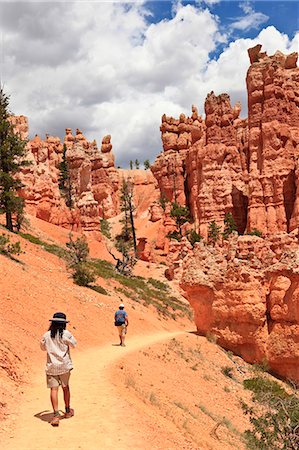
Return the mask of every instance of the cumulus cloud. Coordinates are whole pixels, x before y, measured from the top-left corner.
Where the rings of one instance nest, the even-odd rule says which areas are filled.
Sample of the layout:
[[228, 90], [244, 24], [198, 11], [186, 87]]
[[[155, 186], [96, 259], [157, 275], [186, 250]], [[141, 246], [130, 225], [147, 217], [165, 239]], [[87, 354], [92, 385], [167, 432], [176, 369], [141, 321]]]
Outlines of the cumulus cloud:
[[[272, 26], [264, 30], [254, 39], [239, 39], [228, 44], [228, 36], [222, 32], [219, 18], [211, 13], [202, 2], [200, 6], [177, 3], [172, 17], [156, 23], [148, 20], [150, 14], [145, 3], [89, 2], [74, 2], [40, 3], [0, 3], [0, 26], [3, 36], [3, 61], [1, 71], [5, 89], [11, 96], [11, 109], [16, 114], [26, 114], [29, 118], [31, 135], [48, 133], [63, 136], [65, 127], [80, 128], [88, 139], [100, 142], [104, 134], [111, 134], [117, 164], [124, 166], [132, 159], [151, 160], [161, 151], [159, 127], [162, 113], [178, 117], [181, 112], [190, 114], [192, 104], [196, 104], [201, 112], [206, 94], [210, 91], [230, 93], [233, 101], [243, 100], [245, 110], [246, 97], [245, 78], [249, 62], [246, 49], [258, 43], [263, 43], [263, 49], [273, 53], [278, 49], [287, 52], [296, 48], [295, 38], [291, 41]], [[220, 44], [226, 46], [217, 59], [210, 59]]]

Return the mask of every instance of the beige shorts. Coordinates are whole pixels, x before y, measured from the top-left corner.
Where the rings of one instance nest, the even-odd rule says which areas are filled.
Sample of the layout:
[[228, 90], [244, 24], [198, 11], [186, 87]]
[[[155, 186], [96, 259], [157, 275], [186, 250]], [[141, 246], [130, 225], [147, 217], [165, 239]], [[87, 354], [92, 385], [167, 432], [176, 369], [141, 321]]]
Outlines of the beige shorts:
[[120, 326], [117, 326], [118, 332], [119, 332], [119, 336], [125, 336], [127, 332], [127, 328], [125, 324], [124, 324]]
[[63, 387], [64, 387], [68, 386], [70, 377], [70, 371], [67, 372], [59, 375], [46, 375], [47, 381], [47, 387], [50, 388], [57, 388], [61, 385]]

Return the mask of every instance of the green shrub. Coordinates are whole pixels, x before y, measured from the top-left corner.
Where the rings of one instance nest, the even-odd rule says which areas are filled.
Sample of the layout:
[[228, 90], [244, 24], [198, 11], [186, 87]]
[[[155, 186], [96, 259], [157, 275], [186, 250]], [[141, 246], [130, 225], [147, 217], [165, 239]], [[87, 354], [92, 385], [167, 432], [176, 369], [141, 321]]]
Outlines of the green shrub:
[[181, 241], [182, 237], [180, 233], [179, 232], [175, 230], [175, 231], [170, 232], [165, 236], [169, 239], [173, 239], [179, 241]]
[[199, 242], [204, 238], [194, 230], [193, 230], [188, 233], [187, 238], [190, 243], [192, 246], [193, 248], [195, 245], [195, 243]]
[[72, 267], [73, 271], [72, 276], [75, 283], [80, 286], [88, 286], [96, 281], [96, 277], [93, 270], [84, 263], [80, 262], [81, 263], [74, 264]]
[[257, 229], [258, 228], [254, 228], [249, 232], [248, 231], [247, 235], [251, 235], [255, 236], [262, 237], [262, 232]]
[[165, 291], [165, 292], [169, 290], [169, 286], [166, 284], [158, 280], [151, 278], [150, 278], [146, 281], [151, 284], [157, 289]]
[[289, 394], [277, 382], [269, 380], [264, 376], [259, 376], [251, 379], [244, 380], [244, 387], [252, 391], [253, 395], [252, 400], [255, 405], [251, 407], [244, 403], [242, 405], [245, 414], [249, 416], [250, 422], [252, 426], [250, 430], [246, 430], [244, 436], [248, 449], [273, 450], [294, 450], [299, 448], [299, 398], [295, 391]]
[[3, 234], [1, 235], [0, 236], [0, 253], [9, 256], [14, 255], [18, 255], [22, 253], [20, 243], [19, 241], [12, 243], [10, 241], [10, 237], [7, 235]]
[[69, 267], [72, 267], [82, 263], [85, 263], [89, 254], [89, 247], [85, 236], [80, 237], [78, 238], [74, 241], [72, 240], [72, 236], [70, 234], [69, 242], [65, 245], [68, 247], [69, 251], [67, 256], [68, 262]]
[[90, 285], [92, 286], [87, 286], [91, 289], [103, 295], [109, 295], [109, 294], [106, 289], [100, 286], [96, 285]]

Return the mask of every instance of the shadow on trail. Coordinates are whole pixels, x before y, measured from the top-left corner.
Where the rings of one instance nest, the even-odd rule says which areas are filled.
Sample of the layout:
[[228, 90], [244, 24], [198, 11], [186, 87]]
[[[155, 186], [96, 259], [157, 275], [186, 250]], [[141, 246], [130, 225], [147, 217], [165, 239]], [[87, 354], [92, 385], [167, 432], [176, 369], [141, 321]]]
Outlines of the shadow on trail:
[[46, 422], [50, 422], [52, 419], [54, 415], [53, 412], [49, 412], [49, 410], [45, 410], [35, 414], [34, 417]]

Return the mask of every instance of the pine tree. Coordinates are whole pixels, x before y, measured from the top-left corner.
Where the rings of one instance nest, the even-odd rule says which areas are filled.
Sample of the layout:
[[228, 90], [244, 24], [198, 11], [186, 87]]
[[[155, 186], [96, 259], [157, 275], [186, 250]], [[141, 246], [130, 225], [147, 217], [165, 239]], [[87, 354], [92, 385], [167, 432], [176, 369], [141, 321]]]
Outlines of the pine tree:
[[130, 249], [133, 245], [135, 257], [137, 253], [137, 243], [134, 219], [133, 188], [132, 183], [124, 179], [122, 184], [120, 202], [121, 200], [121, 209], [124, 213], [124, 217], [122, 221], [123, 227], [121, 232], [116, 238], [116, 246], [119, 251], [127, 258]]
[[175, 203], [172, 203], [172, 208], [170, 212], [171, 217], [175, 219], [178, 230], [177, 230], [180, 236], [182, 237], [182, 228], [181, 230], [182, 225], [190, 220], [190, 212], [188, 208], [189, 207], [179, 205], [177, 202], [173, 202]]
[[213, 245], [213, 247], [218, 240], [219, 240], [221, 227], [216, 224], [215, 220], [213, 220], [213, 221], [209, 223], [208, 230], [208, 243]]
[[148, 159], [144, 161], [143, 166], [144, 164], [144, 169], [147, 170], [150, 168], [150, 162]]
[[130, 170], [133, 170], [133, 162], [131, 159], [129, 165], [130, 163]]
[[68, 162], [66, 156], [66, 154], [67, 148], [65, 143], [63, 146], [62, 162], [59, 165], [60, 174], [59, 177], [59, 188], [62, 193], [62, 194], [65, 199], [66, 205], [70, 208], [72, 208], [73, 204], [72, 193], [72, 187], [69, 168]]
[[[14, 132], [14, 127], [9, 120], [9, 98], [0, 87], [0, 214], [5, 213], [6, 219], [6, 228], [11, 231], [16, 227], [20, 228], [20, 221], [23, 216], [24, 200], [18, 194], [18, 190], [24, 186], [16, 176], [20, 169], [30, 163], [24, 159], [26, 155], [26, 141], [22, 140], [19, 135]], [[17, 225], [13, 225], [13, 214], [17, 217]]]
[[135, 166], [138, 171], [139, 168], [139, 162], [137, 158], [135, 161]]
[[230, 234], [234, 231], [237, 231], [237, 227], [233, 217], [232, 213], [229, 212], [225, 214], [224, 223], [224, 230], [222, 234], [224, 239], [227, 239]]

